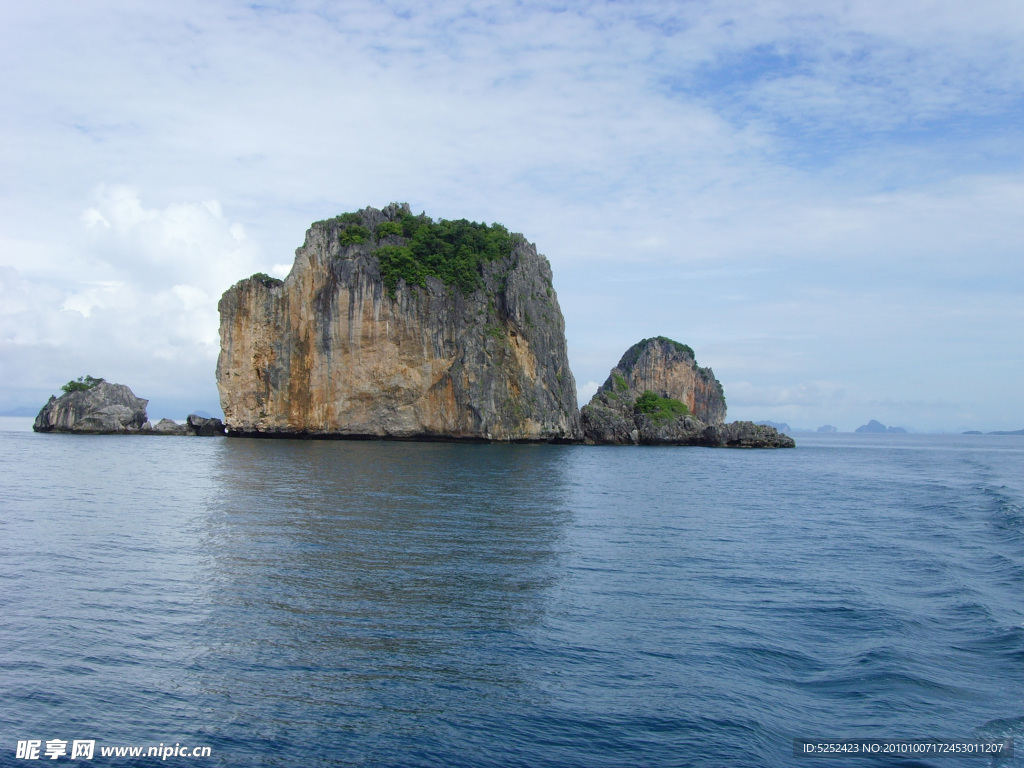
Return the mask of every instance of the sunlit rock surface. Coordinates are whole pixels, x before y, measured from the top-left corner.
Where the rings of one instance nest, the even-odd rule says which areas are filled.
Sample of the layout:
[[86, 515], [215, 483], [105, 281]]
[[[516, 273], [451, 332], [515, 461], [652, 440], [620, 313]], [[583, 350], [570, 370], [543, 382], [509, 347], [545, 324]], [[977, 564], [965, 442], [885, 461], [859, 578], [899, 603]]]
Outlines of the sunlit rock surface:
[[[482, 264], [482, 287], [469, 294], [429, 276], [422, 287], [399, 280], [392, 295], [384, 281], [375, 248], [404, 243], [400, 235], [371, 236], [367, 242], [343, 244], [343, 224], [334, 219], [312, 225], [285, 281], [258, 275], [241, 281], [224, 294], [219, 304], [221, 349], [216, 378], [229, 434], [280, 436], [286, 435], [508, 441], [576, 441], [582, 438], [574, 379], [568, 365], [563, 319], [554, 290], [549, 262], [518, 234], [510, 257]], [[382, 222], [396, 222], [409, 213], [407, 206], [392, 205], [380, 211], [369, 207], [358, 212], [361, 225], [373, 234]]]

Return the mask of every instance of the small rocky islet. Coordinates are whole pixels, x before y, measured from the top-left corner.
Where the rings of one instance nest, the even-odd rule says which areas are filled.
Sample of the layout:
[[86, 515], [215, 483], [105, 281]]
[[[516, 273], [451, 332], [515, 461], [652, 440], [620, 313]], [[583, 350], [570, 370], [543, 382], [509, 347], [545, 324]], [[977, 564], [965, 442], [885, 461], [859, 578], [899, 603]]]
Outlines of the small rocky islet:
[[[793, 447], [793, 439], [772, 428], [745, 422], [725, 423], [725, 394], [710, 368], [698, 367], [691, 348], [662, 336], [643, 340], [629, 348], [589, 404], [578, 409], [575, 380], [569, 367], [563, 320], [548, 260], [524, 237], [495, 224], [439, 220], [413, 214], [407, 204], [392, 204], [380, 210], [371, 207], [312, 224], [285, 280], [256, 274], [227, 289], [219, 303], [221, 348], [215, 373], [225, 422], [219, 428], [231, 436], [572, 443], [599, 445], [697, 445], [721, 447]], [[167, 434], [171, 426], [210, 431], [211, 425], [148, 423], [144, 404], [126, 386], [105, 384], [50, 400], [37, 417], [35, 431], [59, 431]]]
[[622, 445], [693, 445], [713, 447], [795, 447], [794, 439], [772, 427], [747, 421], [725, 423], [726, 405], [723, 387], [710, 368], [698, 367], [692, 348], [663, 336], [642, 340], [628, 349], [588, 404], [581, 409], [584, 441], [589, 444]]
[[225, 435], [225, 428], [220, 419], [204, 417], [191, 413], [183, 425], [166, 418], [154, 424], [147, 417], [148, 400], [137, 397], [128, 386], [90, 377], [82, 377], [65, 385], [62, 397], [52, 396], [36, 417], [32, 430], [38, 432], [56, 432], [86, 434], [132, 434], [149, 435], [208, 436]]

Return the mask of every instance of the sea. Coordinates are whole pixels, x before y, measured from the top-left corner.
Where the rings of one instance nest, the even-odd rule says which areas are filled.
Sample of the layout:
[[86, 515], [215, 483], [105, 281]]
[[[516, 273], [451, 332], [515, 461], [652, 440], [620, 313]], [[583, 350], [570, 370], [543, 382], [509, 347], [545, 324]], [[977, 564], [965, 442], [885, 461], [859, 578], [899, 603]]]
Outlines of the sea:
[[[0, 437], [0, 765], [45, 765], [358, 766], [523, 766], [585, 768], [632, 766], [1024, 766], [1024, 437], [967, 435], [799, 435], [794, 451], [115, 436], [38, 435], [6, 425]], [[159, 749], [155, 757], [132, 757], [134, 749]]]

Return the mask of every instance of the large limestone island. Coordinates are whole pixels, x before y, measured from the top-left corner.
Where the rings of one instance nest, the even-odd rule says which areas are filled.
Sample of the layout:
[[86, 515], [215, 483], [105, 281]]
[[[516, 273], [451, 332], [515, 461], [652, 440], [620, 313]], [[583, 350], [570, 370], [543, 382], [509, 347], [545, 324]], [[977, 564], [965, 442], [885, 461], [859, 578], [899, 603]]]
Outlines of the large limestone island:
[[692, 348], [663, 336], [642, 340], [628, 349], [589, 403], [581, 411], [586, 443], [596, 444], [697, 445], [717, 447], [795, 447], [793, 439], [772, 427], [748, 422], [725, 424], [726, 406], [723, 388], [711, 369], [698, 367]]
[[221, 351], [217, 367], [217, 384], [229, 434], [256, 436], [315, 436], [496, 441], [576, 442], [582, 439], [575, 384], [568, 362], [563, 319], [553, 287], [550, 264], [522, 235], [509, 233], [503, 226], [415, 217], [407, 205], [392, 204], [380, 211], [370, 207], [311, 225], [285, 281], [256, 274], [227, 290], [219, 303]]

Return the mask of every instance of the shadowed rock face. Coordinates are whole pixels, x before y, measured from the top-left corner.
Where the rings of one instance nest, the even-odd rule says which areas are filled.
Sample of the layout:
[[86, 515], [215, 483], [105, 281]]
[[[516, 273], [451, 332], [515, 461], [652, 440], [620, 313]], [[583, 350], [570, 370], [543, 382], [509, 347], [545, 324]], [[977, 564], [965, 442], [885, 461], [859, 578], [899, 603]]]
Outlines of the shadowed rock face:
[[147, 422], [146, 407], [149, 401], [136, 397], [128, 386], [103, 381], [87, 390], [66, 393], [59, 398], [52, 397], [37, 415], [33, 428], [37, 432], [119, 433], [137, 432]]
[[[794, 447], [794, 440], [771, 427], [745, 422], [724, 423], [726, 407], [723, 389], [710, 368], [700, 368], [696, 364], [692, 350], [687, 346], [663, 337], [640, 341], [627, 351], [591, 400], [580, 412], [586, 443], [597, 444], [693, 445], [716, 447]], [[649, 391], [660, 397], [678, 401], [687, 407], [687, 414], [645, 413], [638, 408], [638, 397]]]
[[[575, 441], [582, 438], [574, 381], [567, 359], [563, 319], [552, 285], [551, 267], [532, 245], [516, 234], [511, 256], [483, 264], [482, 287], [469, 295], [430, 276], [422, 287], [399, 280], [392, 296], [384, 283], [375, 248], [404, 243], [399, 235], [370, 236], [368, 242], [344, 244], [338, 219], [312, 225], [285, 281], [257, 276], [241, 281], [226, 292], [219, 303], [221, 347], [216, 376], [226, 425], [233, 435], [305, 435], [429, 439]], [[382, 222], [399, 221], [409, 208], [393, 204], [382, 211], [371, 208], [360, 210], [361, 224], [372, 234]]]
[[225, 434], [225, 428], [220, 419], [207, 417], [201, 417], [195, 414], [188, 414], [185, 426], [187, 434], [206, 437], [209, 436], [219, 436]]

